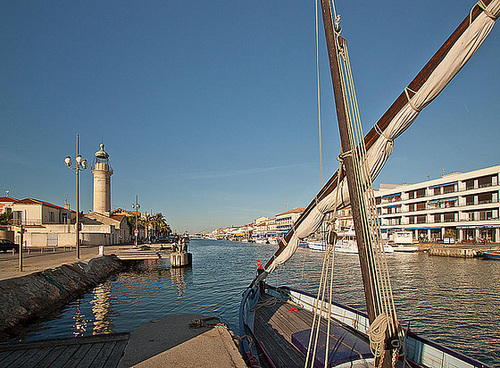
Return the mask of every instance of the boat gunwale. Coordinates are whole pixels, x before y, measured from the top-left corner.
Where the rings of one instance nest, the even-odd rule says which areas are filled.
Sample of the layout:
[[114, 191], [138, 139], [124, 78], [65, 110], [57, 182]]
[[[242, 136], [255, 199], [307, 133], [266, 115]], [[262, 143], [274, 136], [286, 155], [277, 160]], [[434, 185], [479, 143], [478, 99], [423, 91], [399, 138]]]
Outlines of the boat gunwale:
[[[420, 336], [410, 330], [403, 328], [403, 330], [407, 336], [426, 345], [428, 345], [436, 349], [472, 365], [475, 367], [485, 368], [489, 368], [489, 366], [475, 359], [465, 355], [452, 349], [433, 341], [426, 338]], [[368, 319], [368, 315], [367, 314], [352, 307], [338, 303], [339, 302], [332, 301], [331, 304], [341, 308], [359, 315]], [[316, 296], [306, 291], [300, 290], [286, 286], [277, 287], [269, 286], [269, 288], [276, 289], [286, 289], [306, 296], [311, 297], [316, 299]], [[362, 330], [356, 332], [363, 334]], [[347, 326], [351, 328], [353, 326]]]

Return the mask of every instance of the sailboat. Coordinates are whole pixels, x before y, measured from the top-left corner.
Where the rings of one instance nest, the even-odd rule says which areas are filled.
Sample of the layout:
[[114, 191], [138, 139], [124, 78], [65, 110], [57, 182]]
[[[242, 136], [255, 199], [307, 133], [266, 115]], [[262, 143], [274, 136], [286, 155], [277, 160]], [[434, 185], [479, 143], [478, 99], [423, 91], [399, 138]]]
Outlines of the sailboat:
[[[342, 150], [339, 156], [340, 167], [315, 197], [287, 234], [280, 240], [278, 249], [244, 292], [239, 311], [241, 344], [240, 349], [249, 366], [270, 367], [359, 367], [364, 366], [389, 367], [487, 367], [483, 363], [406, 330], [398, 322], [387, 266], [384, 255], [373, 193], [372, 180], [377, 177], [392, 151], [394, 140], [410, 126], [423, 108], [433, 101], [476, 51], [488, 35], [500, 13], [500, 0], [483, 0], [474, 5], [469, 14], [379, 120], [365, 137], [362, 133], [346, 41], [341, 35], [340, 20], [336, 15], [331, 0], [320, 0], [330, 65]], [[338, 236], [336, 232], [336, 212], [349, 205], [352, 210], [364, 289], [367, 313], [337, 303], [332, 299], [334, 251]], [[315, 233], [322, 225], [328, 229], [327, 243], [317, 295], [284, 286], [274, 287], [265, 283], [266, 277], [293, 256], [301, 240]]]

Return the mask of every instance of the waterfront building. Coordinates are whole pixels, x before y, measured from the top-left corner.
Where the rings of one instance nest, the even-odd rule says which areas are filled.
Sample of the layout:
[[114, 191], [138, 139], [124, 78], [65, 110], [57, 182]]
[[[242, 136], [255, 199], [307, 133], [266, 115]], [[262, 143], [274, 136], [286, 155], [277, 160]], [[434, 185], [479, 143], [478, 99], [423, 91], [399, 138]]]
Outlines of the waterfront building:
[[[8, 197], [0, 197], [0, 213], [12, 211], [13, 217], [12, 223], [5, 231], [18, 230], [21, 223], [25, 230], [23, 241], [25, 246], [74, 246], [76, 234], [76, 211], [71, 210], [69, 204], [65, 203], [64, 207], [32, 198], [27, 198], [19, 200]], [[94, 211], [87, 214], [80, 213], [80, 240], [82, 245], [93, 245], [116, 244], [131, 241], [131, 233], [125, 213], [111, 213], [111, 195], [110, 178], [113, 172], [109, 164], [109, 155], [103, 150], [105, 145], [101, 144], [92, 168], [94, 176]], [[15, 242], [20, 243], [20, 233], [16, 231]]]
[[280, 234], [284, 234], [292, 228], [293, 224], [304, 211], [305, 209], [301, 207], [298, 207], [276, 215], [275, 219], [276, 227], [276, 231]]
[[375, 193], [377, 208], [381, 224], [381, 231], [390, 235], [397, 231], [407, 230], [413, 232], [413, 238], [420, 241], [439, 241], [454, 242], [485, 240], [493, 242], [500, 242], [499, 194], [500, 184], [500, 165], [464, 173], [451, 173], [440, 178], [409, 185], [381, 185], [380, 190]]

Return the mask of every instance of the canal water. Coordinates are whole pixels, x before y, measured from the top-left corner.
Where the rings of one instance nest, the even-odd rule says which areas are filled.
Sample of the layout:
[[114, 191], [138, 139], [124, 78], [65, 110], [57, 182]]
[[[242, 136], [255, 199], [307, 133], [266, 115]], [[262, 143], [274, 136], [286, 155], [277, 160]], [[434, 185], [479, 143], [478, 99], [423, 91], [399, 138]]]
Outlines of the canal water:
[[[275, 250], [275, 246], [225, 241], [192, 239], [189, 250], [193, 255], [193, 267], [186, 269], [171, 269], [168, 263], [151, 262], [119, 274], [63, 308], [51, 319], [33, 326], [22, 338], [29, 341], [44, 338], [65, 337], [131, 331], [148, 321], [168, 315], [191, 313], [211, 316], [216, 315], [238, 334], [238, 308], [242, 293], [252, 280], [256, 272], [256, 262], [259, 258], [264, 264]], [[396, 253], [387, 257], [399, 319], [403, 326], [409, 326], [413, 331], [461, 352], [492, 366], [500, 366], [500, 262], [477, 259], [430, 257], [425, 254], [412, 254]], [[300, 248], [292, 259], [284, 266], [269, 276], [267, 280], [271, 285], [285, 285], [316, 293], [323, 253]], [[364, 299], [357, 255], [337, 253], [335, 260], [335, 301], [364, 310]]]

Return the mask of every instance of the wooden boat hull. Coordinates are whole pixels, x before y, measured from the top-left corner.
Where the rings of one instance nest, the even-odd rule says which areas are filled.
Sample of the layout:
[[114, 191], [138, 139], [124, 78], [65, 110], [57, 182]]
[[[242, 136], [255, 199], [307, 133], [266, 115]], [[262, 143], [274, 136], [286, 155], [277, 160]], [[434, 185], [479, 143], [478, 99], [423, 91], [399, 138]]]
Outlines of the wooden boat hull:
[[[249, 364], [258, 364], [264, 367], [274, 367], [283, 366], [283, 363], [276, 362], [276, 356], [264, 346], [259, 335], [260, 328], [256, 329], [256, 305], [263, 295], [268, 295], [280, 298], [284, 297], [297, 305], [302, 309], [312, 312], [315, 304], [315, 296], [305, 292], [286, 287], [275, 288], [265, 285], [265, 286], [250, 288], [244, 293], [239, 312], [239, 322], [240, 336], [247, 336], [240, 345], [240, 351]], [[457, 368], [488, 367], [482, 363], [417, 335], [410, 331], [405, 331], [406, 337], [405, 343], [406, 357], [406, 363], [413, 367], [446, 368]], [[344, 332], [350, 330], [352, 334], [368, 340], [367, 333], [369, 325], [368, 315], [353, 308], [333, 302], [331, 306], [330, 319], [342, 327]], [[367, 355], [363, 352], [361, 357], [354, 358], [345, 362], [345, 357], [329, 360], [331, 367], [351, 366], [351, 364], [368, 365], [374, 363], [371, 354]], [[292, 334], [292, 341], [290, 346], [294, 345], [299, 353], [304, 348], [304, 336], [307, 332], [299, 329]], [[347, 341], [347, 337], [343, 336], [337, 340]], [[323, 366], [324, 363], [315, 360], [316, 364]], [[293, 335], [297, 341], [302, 338], [302, 342], [293, 341]], [[323, 318], [328, 317], [324, 311]], [[272, 327], [274, 333], [277, 327]], [[288, 325], [287, 329], [293, 328]]]

